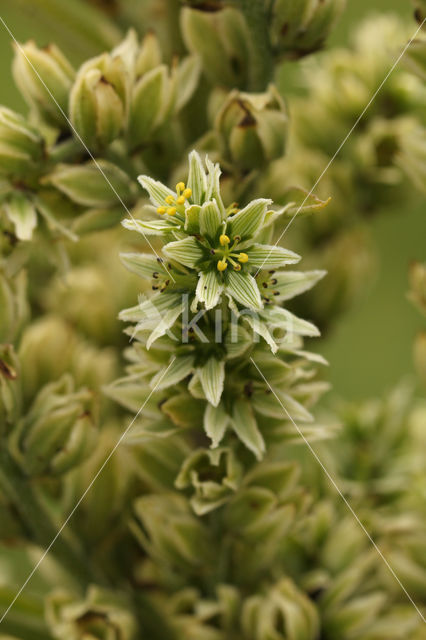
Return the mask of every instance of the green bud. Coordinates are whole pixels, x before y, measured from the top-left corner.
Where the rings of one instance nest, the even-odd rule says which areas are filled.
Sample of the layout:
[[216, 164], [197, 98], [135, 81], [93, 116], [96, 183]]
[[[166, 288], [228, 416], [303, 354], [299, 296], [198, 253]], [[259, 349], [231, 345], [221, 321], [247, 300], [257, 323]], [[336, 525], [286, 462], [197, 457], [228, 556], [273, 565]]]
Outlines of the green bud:
[[[407, 50], [404, 59], [405, 66], [416, 74], [424, 81], [426, 80], [426, 39], [418, 38], [411, 42], [410, 46]], [[426, 18], [426, 1], [425, 3], [425, 16]]]
[[240, 11], [228, 8], [216, 13], [204, 13], [190, 9], [184, 9], [181, 13], [182, 19], [181, 23], [183, 36], [186, 45], [190, 52], [196, 54], [200, 57], [205, 74], [212, 83], [231, 88], [245, 88], [248, 84], [250, 51], [249, 44], [250, 38], [245, 21]]
[[408, 296], [415, 306], [426, 316], [426, 263], [414, 262], [411, 266], [409, 273], [409, 278], [410, 290]]
[[12, 346], [7, 344], [0, 344], [0, 434], [8, 430], [16, 421], [20, 415], [21, 407], [21, 398], [19, 378], [20, 374], [20, 368], [19, 361]]
[[29, 311], [27, 297], [27, 275], [25, 271], [21, 271], [18, 275], [13, 278], [8, 278], [0, 272], [0, 334], [2, 342], [13, 342], [18, 336], [29, 315]]
[[0, 175], [13, 176], [24, 176], [30, 171], [37, 168], [37, 164], [43, 156], [44, 148], [43, 140], [38, 130], [27, 122], [21, 115], [3, 106], [0, 109]]
[[105, 160], [99, 160], [96, 164], [92, 161], [82, 165], [58, 165], [51, 174], [44, 179], [44, 183], [52, 185], [68, 197], [75, 203], [83, 206], [96, 208], [113, 207], [120, 203], [120, 199], [127, 204], [131, 204], [136, 194], [136, 187], [125, 172], [115, 165]]
[[254, 640], [268, 640], [272, 638], [276, 640], [285, 640], [289, 637], [286, 630], [291, 629], [291, 637], [295, 640], [313, 640], [318, 637], [319, 629], [319, 616], [313, 603], [288, 579], [283, 579], [275, 585], [264, 595], [257, 595], [250, 597], [244, 602], [242, 612], [242, 628], [245, 634]]
[[136, 75], [138, 78], [162, 64], [162, 54], [159, 40], [153, 32], [148, 32], [142, 42], [136, 59], [135, 68]]
[[178, 489], [193, 488], [194, 492], [191, 502], [192, 507], [197, 515], [203, 515], [225, 503], [232, 494], [237, 490], [240, 480], [242, 470], [231, 449], [218, 448], [213, 450], [200, 449], [189, 455], [183, 464], [176, 480], [175, 485]]
[[[25, 538], [25, 531], [12, 505], [0, 491], [0, 540], [5, 543], [8, 544], [16, 543], [20, 538]], [[0, 635], [0, 640], [5, 637]], [[0, 419], [1, 417], [1, 408], [0, 410]]]
[[191, 513], [188, 503], [182, 496], [173, 494], [163, 495], [142, 496], [135, 503], [135, 515], [140, 524], [134, 524], [133, 531], [135, 535], [147, 552], [167, 567], [187, 573], [197, 571], [204, 565], [212, 550], [212, 545], [208, 531], [199, 519]]
[[233, 166], [237, 166], [242, 172], [263, 167], [284, 154], [288, 125], [288, 120], [284, 102], [275, 87], [271, 85], [265, 93], [257, 94], [242, 93], [237, 91], [232, 92], [223, 105], [216, 119], [215, 127], [219, 137], [223, 158]]
[[56, 45], [51, 44], [44, 48], [38, 48], [32, 40], [24, 45], [16, 45], [15, 50], [15, 56], [13, 64], [13, 73], [16, 84], [29, 106], [35, 110], [37, 114], [48, 122], [65, 130], [69, 127], [63, 112], [67, 115], [69, 95], [75, 74], [72, 66]]
[[111, 640], [120, 638], [120, 640], [134, 640], [137, 628], [137, 623], [126, 596], [121, 593], [106, 590], [96, 586], [89, 586], [85, 598], [81, 600], [76, 600], [75, 596], [62, 590], [57, 590], [47, 598], [46, 611], [46, 618], [48, 626], [54, 637], [60, 640], [67, 638], [75, 640]]
[[[107, 63], [102, 64], [95, 59], [82, 66], [77, 75], [70, 97], [70, 119], [75, 129], [87, 146], [92, 149], [101, 149], [106, 146], [118, 136], [124, 124], [125, 105], [115, 87], [108, 79]], [[102, 57], [102, 61], [109, 60], [106, 54]], [[110, 61], [110, 65], [115, 63]]]
[[416, 336], [414, 347], [414, 359], [417, 371], [424, 385], [426, 386], [426, 332], [422, 332]]
[[30, 410], [11, 434], [11, 443], [15, 456], [28, 474], [35, 475], [49, 474], [56, 475], [61, 474], [78, 465], [92, 453], [96, 438], [94, 423], [93, 393], [85, 389], [75, 391], [71, 376], [66, 375], [58, 381], [48, 384], [38, 394]]
[[297, 58], [313, 52], [321, 48], [345, 6], [345, 0], [295, 0], [291, 3], [286, 0], [274, 0], [272, 8], [272, 18], [270, 32], [272, 45], [279, 55], [289, 58]]
[[37, 214], [34, 205], [30, 199], [20, 192], [15, 192], [6, 200], [4, 206], [7, 216], [14, 226], [16, 237], [20, 240], [30, 240], [37, 223]]

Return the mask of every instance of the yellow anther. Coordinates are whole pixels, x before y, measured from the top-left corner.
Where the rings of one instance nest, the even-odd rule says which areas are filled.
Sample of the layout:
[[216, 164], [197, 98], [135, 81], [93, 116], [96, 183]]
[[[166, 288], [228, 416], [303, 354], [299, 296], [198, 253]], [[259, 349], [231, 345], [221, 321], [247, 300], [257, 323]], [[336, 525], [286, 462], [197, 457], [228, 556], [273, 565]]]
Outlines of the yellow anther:
[[165, 214], [166, 212], [166, 207], [162, 206], [161, 206], [157, 208], [157, 213], [161, 215]]
[[183, 205], [185, 202], [185, 197], [182, 195], [177, 198], [176, 203], [179, 205]]
[[176, 207], [169, 207], [167, 210], [167, 214], [171, 216], [175, 215], [177, 210], [176, 211]]
[[185, 183], [183, 182], [178, 182], [176, 185], [176, 190], [177, 192], [181, 192], [185, 190]]
[[241, 265], [236, 263], [234, 265], [234, 270], [236, 271], [240, 271], [241, 269]]
[[189, 188], [185, 188], [183, 192], [183, 196], [186, 198], [190, 198], [192, 195], [192, 190]]
[[171, 195], [169, 195], [165, 198], [165, 202], [170, 205], [174, 203], [175, 202], [175, 198]]
[[223, 234], [221, 234], [219, 240], [221, 245], [224, 246], [230, 243], [230, 239], [227, 235]]
[[227, 268], [227, 262], [224, 260], [219, 260], [217, 263], [217, 269], [220, 271], [225, 271]]
[[238, 261], [242, 263], [244, 263], [248, 262], [249, 258], [247, 254], [245, 253], [240, 253], [238, 256]]

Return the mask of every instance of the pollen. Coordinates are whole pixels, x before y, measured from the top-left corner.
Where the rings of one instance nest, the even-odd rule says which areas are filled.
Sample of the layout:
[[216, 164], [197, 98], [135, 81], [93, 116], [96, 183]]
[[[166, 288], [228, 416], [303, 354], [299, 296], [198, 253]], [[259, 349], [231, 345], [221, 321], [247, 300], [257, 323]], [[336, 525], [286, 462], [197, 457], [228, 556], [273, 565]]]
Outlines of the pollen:
[[217, 269], [222, 272], [226, 270], [228, 265], [227, 266], [227, 262], [224, 260], [219, 260], [217, 263]]
[[219, 240], [221, 245], [224, 246], [229, 244], [230, 243], [230, 239], [227, 235], [223, 234], [221, 234]]
[[157, 213], [161, 215], [165, 214], [167, 209], [165, 208], [167, 207], [161, 206], [157, 208]]
[[183, 205], [185, 202], [185, 197], [182, 195], [177, 198], [176, 203], [179, 205]]
[[179, 193], [185, 190], [185, 183], [183, 182], [178, 182], [176, 185], [176, 191]]
[[165, 202], [170, 205], [172, 205], [175, 201], [174, 197], [170, 194], [165, 198]]
[[240, 253], [238, 257], [238, 261], [241, 263], [245, 263], [248, 262], [249, 258], [247, 254], [242, 252], [243, 253]]
[[171, 216], [175, 215], [177, 210], [176, 211], [176, 207], [169, 207], [167, 210], [167, 214]]
[[186, 198], [190, 198], [192, 195], [192, 190], [189, 188], [185, 188], [183, 192], [183, 196]]
[[234, 270], [237, 271], [241, 271], [241, 265], [236, 263], [234, 266]]

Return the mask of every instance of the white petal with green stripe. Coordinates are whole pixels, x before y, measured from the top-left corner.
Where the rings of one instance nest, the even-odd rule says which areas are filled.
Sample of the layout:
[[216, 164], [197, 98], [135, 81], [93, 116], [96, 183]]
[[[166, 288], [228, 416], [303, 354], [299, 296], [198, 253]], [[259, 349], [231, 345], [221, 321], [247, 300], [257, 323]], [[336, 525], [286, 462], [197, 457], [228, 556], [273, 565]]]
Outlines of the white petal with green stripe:
[[[159, 323], [158, 323], [149, 337], [146, 344], [146, 348], [149, 350], [153, 343], [159, 338], [166, 334], [168, 330], [172, 327], [182, 311], [182, 307], [178, 305], [176, 308], [170, 309], [163, 314]], [[137, 330], [141, 325], [136, 325]]]
[[305, 272], [289, 271], [279, 272], [275, 273], [273, 277], [277, 283], [273, 285], [274, 289], [279, 292], [278, 299], [282, 301], [288, 300], [309, 290], [320, 280], [325, 276], [327, 272], [322, 270], [315, 270]]
[[282, 247], [271, 245], [254, 244], [247, 252], [249, 259], [249, 265], [253, 267], [264, 268], [277, 267], [281, 267], [287, 264], [293, 264], [298, 262], [301, 258], [300, 256], [293, 252]]
[[289, 419], [286, 410], [293, 420], [305, 422], [313, 422], [313, 417], [308, 410], [291, 396], [279, 390], [274, 389], [275, 397], [274, 394], [263, 392], [253, 394], [251, 399], [253, 408], [258, 412], [265, 416], [280, 419]]
[[138, 181], [142, 186], [148, 192], [151, 202], [157, 207], [165, 205], [165, 201], [166, 197], [170, 195], [175, 198], [176, 194], [170, 189], [164, 185], [160, 182], [149, 177], [149, 176], [142, 175], [138, 177]]
[[308, 321], [299, 318], [287, 310], [279, 307], [275, 307], [271, 306], [266, 308], [261, 314], [270, 327], [278, 327], [284, 329], [287, 333], [306, 336], [315, 337], [321, 335], [317, 327]]
[[159, 272], [163, 274], [167, 274], [166, 270], [164, 269], [162, 265], [155, 256], [151, 254], [135, 253], [120, 253], [120, 258], [122, 263], [129, 271], [145, 278], [152, 278], [153, 274]]
[[244, 208], [236, 214], [228, 219], [231, 224], [232, 236], [240, 235], [243, 239], [250, 236], [254, 236], [258, 230], [262, 227], [264, 220], [267, 208], [272, 201], [267, 199], [258, 199], [251, 202]]
[[245, 307], [253, 309], [262, 309], [262, 303], [260, 293], [255, 279], [248, 273], [230, 270], [226, 275], [226, 287], [227, 291], [234, 299]]
[[278, 349], [278, 346], [273, 338], [272, 334], [269, 331], [267, 325], [263, 322], [256, 316], [252, 316], [249, 314], [244, 314], [243, 319], [249, 324], [253, 331], [264, 339], [270, 347], [272, 352], [276, 353]]
[[190, 236], [181, 240], [169, 243], [163, 247], [163, 253], [169, 258], [176, 261], [185, 266], [193, 268], [203, 257], [204, 253], [198, 241], [194, 237]]
[[216, 201], [212, 200], [203, 204], [199, 213], [199, 221], [201, 234], [207, 236], [211, 239], [214, 239], [222, 222], [222, 217]]
[[213, 448], [218, 446], [223, 438], [227, 427], [230, 421], [230, 416], [226, 413], [222, 404], [220, 404], [216, 407], [211, 404], [208, 404], [205, 411], [204, 418], [204, 428], [207, 435], [212, 441], [211, 445]]
[[156, 220], [142, 220], [132, 218], [134, 219], [126, 219], [122, 221], [122, 226], [129, 230], [136, 231], [144, 236], [155, 235], [163, 235], [172, 231], [178, 227], [179, 223], [174, 222], [169, 218], [163, 218]]
[[192, 191], [191, 201], [196, 204], [202, 204], [205, 200], [207, 189], [207, 180], [205, 171], [200, 156], [196, 151], [192, 151], [189, 156], [189, 173], [187, 185]]
[[178, 383], [189, 375], [193, 371], [194, 360], [193, 356], [184, 356], [180, 357], [176, 357], [169, 365], [158, 372], [152, 379], [150, 383], [150, 388], [157, 390], [165, 389]]
[[232, 425], [234, 430], [240, 439], [249, 450], [252, 451], [258, 460], [262, 458], [265, 451], [265, 444], [262, 435], [259, 430], [252, 410], [249, 402], [245, 399], [239, 399], [234, 404], [232, 418]]
[[223, 289], [223, 285], [219, 280], [218, 275], [214, 270], [209, 272], [202, 272], [200, 273], [196, 290], [196, 296], [199, 301], [205, 304], [206, 309], [211, 309], [217, 305], [220, 299]]
[[217, 406], [220, 401], [224, 386], [225, 372], [225, 368], [224, 361], [218, 361], [215, 357], [211, 357], [203, 367], [198, 370], [198, 373], [203, 390], [207, 399], [213, 406]]

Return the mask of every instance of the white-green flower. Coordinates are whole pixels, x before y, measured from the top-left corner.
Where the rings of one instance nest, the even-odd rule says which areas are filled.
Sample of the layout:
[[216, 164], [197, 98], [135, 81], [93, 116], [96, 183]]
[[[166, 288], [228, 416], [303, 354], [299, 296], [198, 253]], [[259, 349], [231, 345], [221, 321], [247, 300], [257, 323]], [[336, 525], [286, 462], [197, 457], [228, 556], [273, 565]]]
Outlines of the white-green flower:
[[258, 241], [261, 234], [283, 211], [270, 211], [271, 199], [256, 199], [240, 209], [233, 203], [225, 208], [221, 198], [219, 182], [220, 168], [206, 159], [206, 170], [199, 156], [194, 150], [190, 155], [188, 183], [178, 182], [175, 192], [157, 181], [145, 176], [139, 178], [140, 183], [148, 192], [152, 203], [159, 218], [150, 220], [124, 220], [124, 227], [146, 234], [159, 235], [170, 241], [163, 247], [163, 252], [172, 265], [197, 272], [198, 280], [195, 293], [196, 301], [204, 304], [207, 310], [217, 306], [223, 292], [241, 307], [258, 310], [263, 308], [262, 296], [255, 276], [260, 269], [275, 269], [298, 262], [300, 257], [293, 252], [278, 246], [262, 244]]

